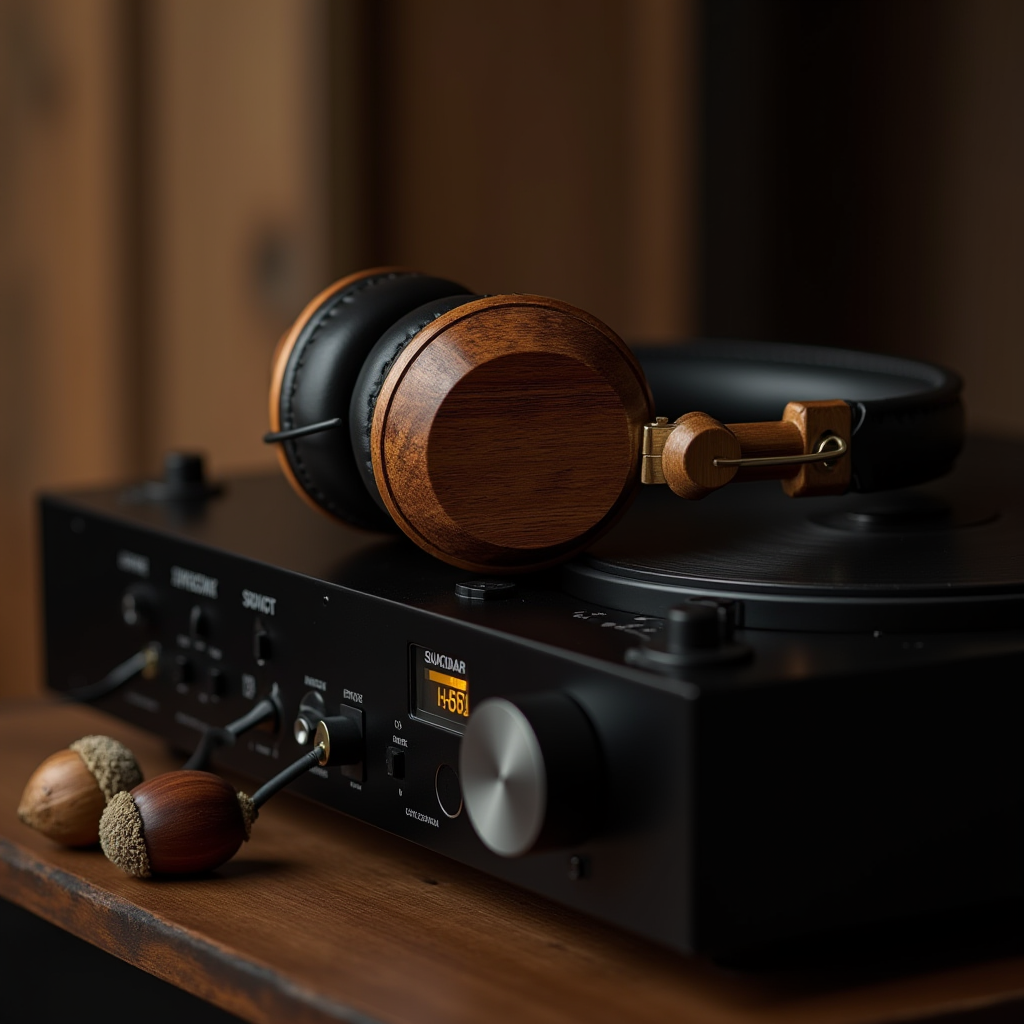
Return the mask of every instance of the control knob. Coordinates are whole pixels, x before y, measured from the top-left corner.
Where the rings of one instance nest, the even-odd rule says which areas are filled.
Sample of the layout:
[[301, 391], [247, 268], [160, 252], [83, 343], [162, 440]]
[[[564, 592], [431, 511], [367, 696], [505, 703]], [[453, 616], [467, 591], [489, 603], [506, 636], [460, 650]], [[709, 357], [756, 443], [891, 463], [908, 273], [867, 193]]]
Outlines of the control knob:
[[507, 699], [493, 698], [482, 701], [470, 715], [460, 749], [460, 772], [465, 807], [475, 832], [488, 848], [501, 856], [514, 857], [536, 850], [579, 843], [598, 831], [604, 804], [605, 770], [597, 735], [586, 713], [572, 697], [560, 691]]

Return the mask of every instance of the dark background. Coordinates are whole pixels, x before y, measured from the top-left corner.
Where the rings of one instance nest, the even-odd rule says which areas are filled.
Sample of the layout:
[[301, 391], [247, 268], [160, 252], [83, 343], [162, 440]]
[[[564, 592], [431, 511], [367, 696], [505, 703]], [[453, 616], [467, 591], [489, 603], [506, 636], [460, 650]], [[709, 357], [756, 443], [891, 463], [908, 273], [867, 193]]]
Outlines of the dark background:
[[41, 685], [32, 494], [41, 487], [93, 484], [153, 473], [170, 446], [204, 449], [216, 474], [273, 465], [263, 445], [270, 354], [279, 335], [308, 299], [333, 278], [367, 264], [398, 263], [461, 279], [474, 291], [533, 291], [557, 296], [595, 312], [627, 339], [673, 341], [697, 334], [835, 344], [918, 356], [950, 364], [965, 375], [971, 429], [1024, 436], [1024, 407], [1015, 394], [1024, 373], [1024, 4], [1018, 0], [284, 0], [0, 0], [0, 578], [0, 694], [30, 693]]

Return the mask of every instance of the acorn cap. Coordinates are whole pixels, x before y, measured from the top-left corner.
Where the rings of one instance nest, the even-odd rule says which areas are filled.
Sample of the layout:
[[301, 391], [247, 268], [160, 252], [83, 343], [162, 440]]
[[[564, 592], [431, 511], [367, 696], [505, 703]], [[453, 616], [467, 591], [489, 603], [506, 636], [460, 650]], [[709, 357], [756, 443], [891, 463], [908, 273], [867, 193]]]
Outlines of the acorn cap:
[[109, 860], [128, 874], [140, 878], [150, 878], [152, 873], [143, 834], [143, 824], [141, 814], [130, 792], [123, 791], [114, 795], [105, 808], [99, 823], [99, 839], [102, 850]]
[[245, 835], [245, 841], [248, 841], [251, 837], [252, 826], [259, 814], [259, 812], [251, 797], [242, 791], [236, 793], [242, 817]]
[[113, 738], [102, 735], [89, 735], [70, 743], [70, 749], [78, 753], [96, 781], [108, 803], [116, 793], [134, 788], [144, 779], [131, 750]]

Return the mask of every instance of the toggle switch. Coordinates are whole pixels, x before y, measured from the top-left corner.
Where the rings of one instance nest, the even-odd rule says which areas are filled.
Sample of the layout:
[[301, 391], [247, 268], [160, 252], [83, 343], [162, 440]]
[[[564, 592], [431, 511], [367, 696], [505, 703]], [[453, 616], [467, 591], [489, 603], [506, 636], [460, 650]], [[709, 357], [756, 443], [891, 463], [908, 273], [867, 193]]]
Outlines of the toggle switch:
[[392, 746], [388, 746], [386, 756], [386, 764], [388, 776], [398, 780], [403, 780], [405, 777], [405, 751], [398, 747]]
[[259, 666], [263, 666], [270, 660], [272, 648], [270, 634], [259, 626], [254, 629], [252, 650], [254, 658]]

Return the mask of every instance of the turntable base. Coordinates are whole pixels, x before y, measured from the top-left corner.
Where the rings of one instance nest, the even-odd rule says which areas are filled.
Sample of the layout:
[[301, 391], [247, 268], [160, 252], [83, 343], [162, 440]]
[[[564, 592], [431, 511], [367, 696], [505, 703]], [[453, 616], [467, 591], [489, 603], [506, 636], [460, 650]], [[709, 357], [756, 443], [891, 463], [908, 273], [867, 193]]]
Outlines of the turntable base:
[[[772, 481], [722, 490], [697, 503], [683, 502], [662, 488], [648, 488], [639, 496], [638, 507], [584, 557], [565, 569], [564, 587], [582, 600], [656, 617], [690, 596], [727, 597], [743, 603], [743, 627], [758, 629], [839, 632], [963, 631], [1018, 628], [1024, 620], [1024, 496], [1020, 445], [974, 438], [951, 475], [932, 484], [910, 490], [840, 498], [789, 500]], [[642, 516], [644, 530], [635, 529]]]

